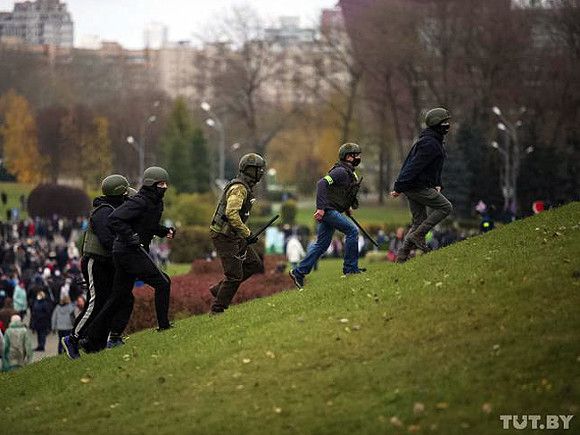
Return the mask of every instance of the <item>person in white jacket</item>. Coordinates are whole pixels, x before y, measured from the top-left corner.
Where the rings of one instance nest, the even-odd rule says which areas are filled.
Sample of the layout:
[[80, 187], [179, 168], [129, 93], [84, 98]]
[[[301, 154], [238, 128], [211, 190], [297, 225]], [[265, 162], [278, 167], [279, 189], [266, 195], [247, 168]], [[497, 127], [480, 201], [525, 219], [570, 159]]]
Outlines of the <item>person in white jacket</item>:
[[304, 258], [305, 254], [304, 249], [297, 236], [294, 234], [289, 237], [286, 247], [286, 255], [288, 260], [291, 264], [292, 269], [296, 268], [299, 262]]

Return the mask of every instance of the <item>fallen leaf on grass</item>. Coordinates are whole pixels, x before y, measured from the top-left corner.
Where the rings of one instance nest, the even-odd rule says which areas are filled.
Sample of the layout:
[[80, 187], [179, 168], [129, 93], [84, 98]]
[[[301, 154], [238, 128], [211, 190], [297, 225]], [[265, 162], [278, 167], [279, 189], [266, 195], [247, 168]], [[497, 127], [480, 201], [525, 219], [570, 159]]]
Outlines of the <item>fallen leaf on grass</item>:
[[341, 320], [340, 318], [340, 323], [347, 323], [350, 321], [346, 318], [342, 318]]
[[243, 364], [247, 364], [251, 362], [251, 359], [247, 358], [245, 358], [242, 360]]
[[275, 354], [271, 351], [266, 351], [266, 356], [272, 359], [276, 358], [275, 357]]
[[90, 377], [84, 377], [80, 379], [80, 382], [84, 384], [87, 384], [91, 382], [91, 381]]
[[391, 416], [390, 423], [395, 427], [402, 427], [403, 425], [402, 421], [398, 418], [399, 417], [394, 416], [392, 418]]
[[274, 407], [274, 412], [278, 414], [280, 414], [282, 412], [282, 408], [278, 407]]
[[486, 413], [484, 414], [489, 414], [491, 413], [493, 408], [492, 407], [491, 403], [487, 403], [487, 402], [482, 405], [482, 412]]
[[448, 409], [449, 405], [447, 402], [440, 402], [435, 405], [435, 406], [437, 410], [443, 410]]
[[408, 432], [415, 433], [415, 432], [419, 432], [421, 429], [420, 425], [412, 425], [408, 426]]
[[416, 402], [413, 407], [413, 411], [415, 415], [419, 415], [423, 413], [425, 409], [424, 403]]

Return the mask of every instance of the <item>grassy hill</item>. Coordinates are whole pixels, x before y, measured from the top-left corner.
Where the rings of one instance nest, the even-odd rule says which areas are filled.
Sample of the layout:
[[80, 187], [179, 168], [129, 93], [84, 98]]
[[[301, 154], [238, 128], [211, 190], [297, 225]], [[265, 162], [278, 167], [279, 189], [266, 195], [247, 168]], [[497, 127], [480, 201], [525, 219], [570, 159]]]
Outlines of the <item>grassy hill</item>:
[[396, 433], [485, 434], [503, 433], [499, 414], [576, 414], [570, 433], [578, 433], [580, 396], [580, 204], [576, 203], [505, 227], [401, 265], [371, 264], [368, 274], [340, 279], [340, 263], [323, 262], [320, 270], [311, 275], [304, 292], [291, 291], [231, 308], [226, 315], [214, 318], [201, 316], [179, 321], [174, 329], [163, 334], [149, 330], [132, 336], [124, 347], [70, 362], [64, 357], [47, 359], [19, 371], [0, 375], [2, 433], [162, 433], [217, 433], [304, 434]]

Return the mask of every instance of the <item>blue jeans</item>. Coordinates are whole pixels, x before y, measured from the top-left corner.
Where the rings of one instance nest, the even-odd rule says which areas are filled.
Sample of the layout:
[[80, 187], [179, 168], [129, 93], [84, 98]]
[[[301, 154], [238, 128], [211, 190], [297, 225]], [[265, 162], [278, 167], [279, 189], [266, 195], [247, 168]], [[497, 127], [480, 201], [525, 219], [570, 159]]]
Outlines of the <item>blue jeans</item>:
[[316, 243], [309, 248], [305, 257], [294, 271], [303, 276], [309, 274], [320, 256], [324, 254], [330, 245], [335, 230], [338, 230], [346, 235], [344, 255], [343, 273], [354, 273], [358, 271], [358, 230], [352, 221], [342, 214], [335, 210], [327, 210], [324, 215], [321, 222], [318, 227]]

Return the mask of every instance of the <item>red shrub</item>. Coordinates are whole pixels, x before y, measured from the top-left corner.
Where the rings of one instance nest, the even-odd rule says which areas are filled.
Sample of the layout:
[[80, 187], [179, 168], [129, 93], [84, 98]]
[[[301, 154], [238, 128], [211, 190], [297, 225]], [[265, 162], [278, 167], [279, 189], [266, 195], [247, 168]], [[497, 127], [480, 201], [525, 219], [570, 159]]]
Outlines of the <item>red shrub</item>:
[[[221, 264], [219, 260], [208, 262], [204, 260], [195, 260], [192, 265], [192, 271], [185, 275], [177, 276], [172, 278], [170, 315], [172, 318], [209, 312], [212, 299], [209, 288], [223, 278]], [[287, 274], [275, 270], [287, 261], [283, 256], [265, 256], [265, 273], [254, 276], [242, 284], [233, 301], [234, 304], [261, 297], [268, 296], [294, 287]], [[156, 320], [154, 304], [154, 291], [147, 286], [134, 289], [135, 303], [131, 320], [127, 329], [130, 332], [156, 326]]]

